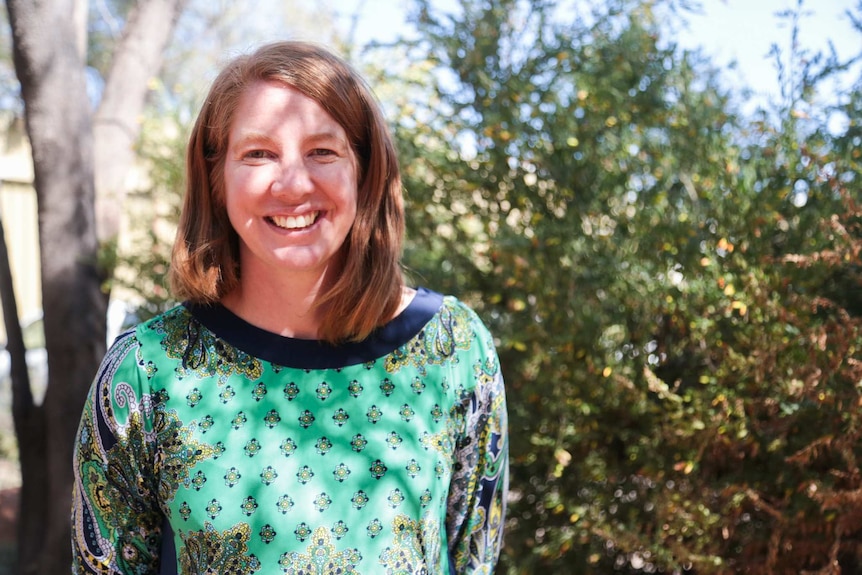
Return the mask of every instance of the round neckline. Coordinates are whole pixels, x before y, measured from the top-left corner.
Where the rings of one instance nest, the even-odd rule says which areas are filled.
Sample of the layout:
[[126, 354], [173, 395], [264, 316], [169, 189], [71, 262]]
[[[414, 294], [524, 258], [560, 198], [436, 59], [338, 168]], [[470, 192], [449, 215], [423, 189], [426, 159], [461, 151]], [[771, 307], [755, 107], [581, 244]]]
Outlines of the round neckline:
[[418, 334], [440, 309], [443, 299], [441, 294], [419, 287], [411, 301], [404, 310], [391, 320], [378, 328], [367, 339], [357, 342], [347, 342], [335, 345], [319, 340], [288, 337], [264, 330], [249, 323], [220, 304], [204, 305], [187, 302], [183, 304], [193, 317], [216, 336], [236, 348], [252, 356], [283, 367], [302, 369], [331, 369], [370, 362], [394, 351], [405, 344]]

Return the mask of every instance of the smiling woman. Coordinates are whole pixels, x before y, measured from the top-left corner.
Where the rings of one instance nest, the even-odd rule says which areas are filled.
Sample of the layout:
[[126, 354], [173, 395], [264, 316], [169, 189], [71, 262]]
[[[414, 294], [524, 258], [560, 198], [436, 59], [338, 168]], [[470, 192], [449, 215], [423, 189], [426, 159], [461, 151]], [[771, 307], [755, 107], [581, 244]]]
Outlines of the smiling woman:
[[103, 362], [85, 406], [76, 443], [73, 544], [76, 573], [387, 573], [466, 574], [492, 572], [500, 552], [508, 476], [507, 418], [502, 377], [493, 339], [475, 313], [454, 297], [404, 285], [399, 264], [404, 222], [398, 162], [383, 116], [369, 89], [345, 62], [318, 46], [282, 41], [235, 60], [216, 78], [191, 135], [187, 156], [188, 182], [172, 264], [174, 291], [185, 303], [119, 336]]
[[[279, 309], [255, 314], [251, 321], [262, 315], [303, 323], [296, 330], [287, 324], [275, 330], [279, 333], [305, 335], [333, 342], [361, 339], [403, 307], [410, 294], [404, 290], [399, 261], [404, 227], [400, 174], [392, 140], [377, 102], [360, 77], [342, 59], [308, 44], [292, 43], [287, 51], [281, 43], [258, 51], [254, 56], [238, 58], [217, 77], [195, 125], [189, 146], [187, 192], [172, 261], [172, 286], [179, 297], [202, 303], [222, 302], [231, 293], [226, 304], [235, 308], [250, 285]], [[298, 309], [279, 295], [287, 288], [273, 280], [260, 284], [240, 281], [248, 272], [241, 263], [243, 241], [227, 209], [230, 177], [269, 191], [264, 208], [265, 223], [274, 224], [273, 217], [305, 216], [329, 195], [319, 192], [324, 172], [331, 179], [334, 168], [352, 165], [354, 173], [337, 172], [352, 180], [326, 184], [326, 190], [343, 194], [353, 188], [356, 215], [351, 223], [339, 217], [350, 229], [332, 262], [325, 256], [316, 278], [308, 274], [287, 278], [296, 301], [313, 302], [310, 310]], [[325, 214], [314, 221], [320, 236], [328, 236], [335, 220]], [[287, 207], [285, 194], [307, 193], [304, 204]], [[302, 129], [302, 139], [293, 137], [291, 129]], [[248, 233], [252, 220], [242, 223]], [[375, 286], [369, 291], [356, 286]], [[329, 216], [342, 215], [333, 209]]]
[[241, 275], [239, 285], [222, 299], [224, 305], [254, 325], [285, 336], [313, 338], [317, 336], [317, 318], [303, 309], [297, 310], [281, 296], [287, 287], [296, 293], [316, 294], [341, 273], [342, 263], [338, 254], [356, 218], [357, 192], [356, 161], [344, 129], [315, 101], [283, 83], [272, 81], [260, 81], [249, 86], [240, 99], [229, 133], [227, 156], [224, 166], [224, 199], [229, 220], [238, 237]]

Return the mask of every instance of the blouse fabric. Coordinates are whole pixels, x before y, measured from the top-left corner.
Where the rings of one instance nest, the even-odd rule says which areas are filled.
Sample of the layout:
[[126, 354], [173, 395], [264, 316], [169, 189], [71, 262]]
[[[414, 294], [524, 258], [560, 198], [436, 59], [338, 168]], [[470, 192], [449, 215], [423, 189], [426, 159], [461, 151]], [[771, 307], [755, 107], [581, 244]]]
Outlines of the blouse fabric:
[[248, 324], [222, 306], [180, 305], [120, 336], [107, 353], [87, 399], [75, 445], [73, 523], [73, 573], [146, 574], [170, 573], [267, 574], [468, 574], [493, 572], [501, 546], [508, 471], [507, 423], [503, 383], [492, 338], [475, 313], [457, 299], [420, 289], [406, 310], [362, 342], [332, 346], [322, 342], [281, 337]]

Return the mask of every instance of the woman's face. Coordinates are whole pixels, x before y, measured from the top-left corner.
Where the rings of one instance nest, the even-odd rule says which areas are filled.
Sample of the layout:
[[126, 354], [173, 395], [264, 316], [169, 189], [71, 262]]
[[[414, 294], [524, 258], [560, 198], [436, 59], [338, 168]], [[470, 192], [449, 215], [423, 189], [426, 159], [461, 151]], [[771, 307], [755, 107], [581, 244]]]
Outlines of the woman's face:
[[249, 86], [241, 98], [229, 129], [227, 153], [224, 168], [225, 198], [228, 217], [239, 238], [240, 266], [242, 277], [263, 278], [286, 274], [322, 275], [330, 265], [341, 265], [337, 255], [356, 217], [357, 205], [357, 172], [356, 161], [344, 129], [315, 101], [287, 85], [272, 81], [259, 81]]

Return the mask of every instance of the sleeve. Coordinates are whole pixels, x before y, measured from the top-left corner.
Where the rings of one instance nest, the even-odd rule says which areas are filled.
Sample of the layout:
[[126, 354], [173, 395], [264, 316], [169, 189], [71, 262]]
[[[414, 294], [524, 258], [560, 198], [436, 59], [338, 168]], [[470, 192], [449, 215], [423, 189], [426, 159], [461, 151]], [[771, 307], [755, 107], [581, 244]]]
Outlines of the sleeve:
[[452, 573], [460, 575], [489, 574], [494, 571], [501, 550], [508, 483], [508, 430], [504, 386], [497, 355], [487, 331], [479, 324], [485, 337], [482, 355], [472, 366], [475, 388], [465, 399], [464, 430], [456, 442], [453, 475], [449, 493], [446, 526]]
[[141, 374], [136, 353], [139, 347], [132, 331], [119, 337], [108, 351], [91, 388], [84, 407], [74, 448], [74, 477], [72, 515], [72, 572], [79, 574], [132, 574], [141, 575], [158, 573], [162, 518], [157, 502], [153, 465], [152, 400], [145, 386], [146, 376]]

